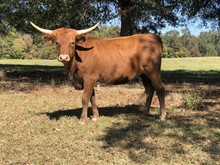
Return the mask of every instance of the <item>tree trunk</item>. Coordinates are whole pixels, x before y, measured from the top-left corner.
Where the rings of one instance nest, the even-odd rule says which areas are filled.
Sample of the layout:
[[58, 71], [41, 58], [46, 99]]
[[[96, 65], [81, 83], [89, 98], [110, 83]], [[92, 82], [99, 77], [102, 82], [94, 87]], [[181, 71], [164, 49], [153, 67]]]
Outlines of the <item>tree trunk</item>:
[[120, 36], [127, 36], [132, 35], [134, 31], [133, 30], [132, 25], [134, 22], [132, 20], [132, 15], [131, 11], [129, 7], [131, 7], [131, 0], [119, 0], [119, 6], [121, 10], [121, 27]]

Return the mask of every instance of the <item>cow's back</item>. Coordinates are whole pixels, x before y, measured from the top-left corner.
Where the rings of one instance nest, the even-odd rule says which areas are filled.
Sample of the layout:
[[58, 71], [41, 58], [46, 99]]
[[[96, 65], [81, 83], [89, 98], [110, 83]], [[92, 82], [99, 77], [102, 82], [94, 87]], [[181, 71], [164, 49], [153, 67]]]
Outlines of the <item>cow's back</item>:
[[93, 76], [102, 82], [110, 84], [117, 84], [124, 83], [134, 78], [142, 73], [144, 68], [148, 67], [150, 71], [155, 68], [155, 62], [158, 69], [160, 66], [162, 49], [162, 45], [160, 37], [156, 35], [152, 34], [143, 34], [141, 35], [135, 35], [128, 37], [122, 37], [111, 39], [104, 39], [86, 38], [88, 39], [79, 46], [86, 48], [92, 48], [87, 50], [78, 50], [77, 52], [79, 56], [82, 60], [82, 62], [78, 63], [78, 67], [80, 68], [81, 74], [89, 74]]

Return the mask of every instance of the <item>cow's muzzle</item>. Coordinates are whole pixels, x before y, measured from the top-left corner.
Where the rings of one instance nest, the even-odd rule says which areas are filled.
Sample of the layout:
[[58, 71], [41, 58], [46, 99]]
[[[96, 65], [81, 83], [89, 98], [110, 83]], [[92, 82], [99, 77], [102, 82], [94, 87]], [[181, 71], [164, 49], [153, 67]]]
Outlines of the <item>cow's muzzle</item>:
[[65, 62], [69, 62], [70, 60], [70, 58], [68, 54], [60, 54], [58, 58], [58, 61], [65, 63]]

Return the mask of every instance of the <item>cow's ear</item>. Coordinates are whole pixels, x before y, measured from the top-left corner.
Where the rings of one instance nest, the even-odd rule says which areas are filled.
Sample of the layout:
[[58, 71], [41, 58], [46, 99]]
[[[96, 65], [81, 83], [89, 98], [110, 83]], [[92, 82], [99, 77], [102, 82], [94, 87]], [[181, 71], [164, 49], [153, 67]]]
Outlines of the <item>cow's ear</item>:
[[53, 43], [55, 39], [53, 35], [49, 35], [47, 34], [43, 36], [43, 39], [46, 43], [51, 44]]
[[76, 44], [79, 44], [86, 41], [86, 36], [84, 35], [78, 35], [80, 36], [76, 36]]

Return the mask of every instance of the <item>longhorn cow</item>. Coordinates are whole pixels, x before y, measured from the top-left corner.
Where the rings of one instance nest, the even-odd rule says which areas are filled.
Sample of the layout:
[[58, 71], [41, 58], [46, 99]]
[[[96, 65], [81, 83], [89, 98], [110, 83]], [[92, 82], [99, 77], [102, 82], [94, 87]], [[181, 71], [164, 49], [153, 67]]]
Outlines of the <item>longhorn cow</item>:
[[155, 90], [158, 97], [160, 106], [160, 120], [165, 120], [166, 116], [165, 103], [165, 89], [161, 79], [161, 67], [162, 45], [161, 38], [155, 34], [141, 34], [124, 37], [112, 38], [108, 39], [104, 38], [94, 38], [88, 36], [85, 34], [95, 29], [99, 23], [90, 28], [82, 30], [77, 30], [69, 28], [61, 28], [54, 30], [49, 30], [41, 28], [31, 22], [31, 25], [39, 31], [45, 34], [43, 38], [47, 43], [56, 43], [59, 54], [58, 52], [58, 61], [62, 62], [67, 70], [69, 71], [69, 77], [72, 81], [75, 88], [78, 89], [83, 89], [82, 102], [83, 107], [79, 123], [84, 125], [87, 121], [87, 110], [89, 101], [91, 102], [93, 115], [93, 120], [97, 120], [99, 115], [95, 99], [95, 94], [94, 87], [97, 82], [108, 84], [123, 84], [139, 76], [141, 77], [144, 86], [146, 90], [146, 113], [149, 114], [150, 107]]

